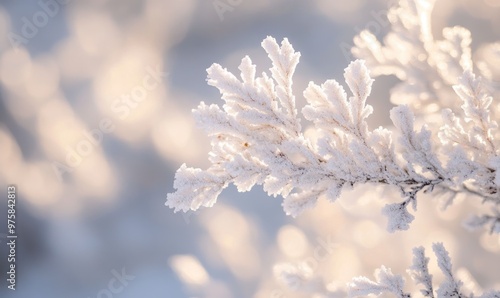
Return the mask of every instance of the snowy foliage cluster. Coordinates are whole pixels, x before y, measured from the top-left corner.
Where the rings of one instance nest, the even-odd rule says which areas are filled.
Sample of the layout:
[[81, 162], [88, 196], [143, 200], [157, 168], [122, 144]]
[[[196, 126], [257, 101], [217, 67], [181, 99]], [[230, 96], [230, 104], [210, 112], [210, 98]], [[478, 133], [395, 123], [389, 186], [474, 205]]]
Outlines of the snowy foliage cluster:
[[[422, 289], [419, 291], [423, 297], [441, 297], [446, 298], [457, 297], [474, 297], [474, 294], [466, 294], [461, 288], [463, 284], [460, 280], [456, 279], [453, 274], [451, 260], [447, 252], [442, 243], [434, 243], [433, 250], [437, 259], [438, 266], [445, 278], [438, 288], [434, 289], [432, 278], [433, 276], [429, 273], [428, 266], [429, 259], [425, 255], [425, 249], [421, 247], [414, 248], [413, 252], [414, 256], [413, 263], [408, 273], [417, 284], [421, 285]], [[349, 296], [354, 297], [365, 296], [369, 294], [374, 294], [378, 295], [385, 292], [390, 293], [399, 298], [409, 298], [413, 295], [404, 292], [405, 279], [399, 275], [394, 275], [391, 271], [383, 266], [376, 271], [376, 282], [364, 277], [355, 278], [349, 285]], [[486, 298], [491, 298], [500, 297], [500, 292], [486, 292], [477, 297]]]
[[[243, 58], [239, 67], [240, 79], [216, 63], [208, 69], [208, 84], [220, 89], [224, 106], [200, 104], [193, 112], [199, 124], [211, 138], [210, 167], [205, 170], [183, 166], [177, 171], [174, 184], [176, 192], [168, 195], [166, 205], [177, 211], [197, 210], [200, 206], [211, 207], [223, 189], [232, 183], [242, 192], [260, 184], [269, 195], [283, 197], [283, 207], [287, 215], [297, 216], [307, 208], [312, 208], [320, 196], [334, 202], [345, 188], [368, 183], [385, 184], [400, 190], [402, 201], [386, 205], [382, 211], [388, 218], [388, 231], [407, 230], [414, 217], [410, 211], [417, 209], [417, 197], [420, 192], [431, 192], [444, 197], [450, 205], [455, 196], [462, 193], [479, 198], [491, 207], [491, 213], [478, 215], [467, 221], [469, 228], [486, 227], [493, 233], [500, 233], [500, 132], [496, 120], [500, 115], [500, 103], [492, 100], [499, 97], [500, 88], [492, 79], [497, 68], [488, 60], [473, 61], [470, 47], [471, 35], [467, 29], [459, 27], [444, 28], [442, 40], [435, 40], [431, 34], [430, 16], [434, 0], [401, 0], [398, 5], [389, 10], [388, 18], [392, 26], [382, 44], [368, 31], [361, 32], [355, 39], [353, 54], [359, 59], [350, 63], [344, 71], [345, 86], [331, 79], [319, 85], [311, 82], [303, 93], [307, 103], [301, 112], [304, 118], [313, 123], [318, 136], [314, 141], [304, 136], [292, 88], [293, 76], [300, 57], [286, 38], [279, 44], [270, 36], [261, 43], [273, 64], [269, 72], [256, 77], [256, 67], [248, 56]], [[423, 286], [422, 294], [427, 297], [466, 297], [460, 290], [460, 281], [454, 280], [448, 255], [442, 244], [435, 244], [433, 248], [446, 279], [437, 290], [433, 288], [423, 248], [414, 249], [415, 260], [410, 272], [414, 280]], [[391, 92], [391, 100], [396, 106], [389, 112], [394, 127], [370, 129], [366, 121], [374, 109], [368, 104], [374, 75], [394, 75], [402, 81]], [[354, 296], [390, 292], [399, 297], [411, 297], [403, 291], [404, 279], [384, 267], [377, 271], [375, 282], [365, 278], [356, 278], [349, 286], [349, 295]], [[489, 47], [492, 54], [500, 57], [500, 42]], [[488, 293], [480, 297], [500, 297], [500, 293]], [[295, 279], [304, 279], [298, 272]]]
[[371, 294], [376, 295], [380, 295], [386, 293], [399, 298], [423, 297], [454, 298], [500, 298], [500, 292], [496, 291], [486, 291], [482, 294], [472, 293], [464, 287], [464, 283], [460, 280], [456, 278], [453, 272], [451, 260], [447, 251], [444, 247], [442, 243], [433, 243], [433, 249], [437, 262], [439, 268], [445, 279], [436, 287], [433, 281], [433, 276], [429, 271], [428, 265], [430, 260], [425, 254], [425, 249], [422, 247], [413, 248], [413, 262], [407, 272], [416, 285], [420, 287], [420, 292], [412, 294], [405, 291], [405, 277], [392, 273], [391, 269], [382, 266], [375, 271], [375, 281], [365, 277], [358, 277], [353, 279], [347, 286], [347, 292], [343, 289], [330, 285], [325, 285], [318, 279], [313, 277], [308, 267], [304, 265], [295, 266], [288, 264], [282, 264], [275, 266], [276, 275], [283, 284], [292, 290], [317, 295], [313, 297], [331, 298], [350, 297], [366, 297]]

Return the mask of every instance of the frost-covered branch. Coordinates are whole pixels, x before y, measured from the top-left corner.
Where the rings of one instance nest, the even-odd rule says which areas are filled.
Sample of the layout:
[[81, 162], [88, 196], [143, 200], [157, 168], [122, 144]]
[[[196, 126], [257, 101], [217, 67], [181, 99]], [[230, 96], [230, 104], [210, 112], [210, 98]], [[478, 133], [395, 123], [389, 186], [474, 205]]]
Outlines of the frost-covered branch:
[[477, 228], [485, 227], [489, 228], [490, 233], [500, 234], [500, 210], [493, 208], [492, 211], [493, 214], [484, 214], [479, 216], [475, 215], [466, 220], [464, 224], [468, 228], [472, 230], [479, 229]]
[[428, 270], [428, 265], [429, 259], [425, 255], [425, 249], [422, 247], [418, 247], [413, 249], [413, 263], [408, 272], [411, 277], [415, 282], [416, 284], [420, 284], [424, 287], [421, 291], [421, 294], [425, 297], [429, 297], [434, 298], [434, 291], [432, 281], [432, 276]]
[[[497, 103], [493, 104], [493, 93], [498, 97], [500, 86], [493, 79], [496, 74], [495, 57], [499, 56], [499, 42], [486, 46], [483, 54], [474, 66], [470, 46], [472, 38], [468, 30], [461, 27], [443, 28], [443, 40], [435, 40], [431, 32], [431, 14], [435, 0], [400, 0], [398, 4], [390, 9], [387, 16], [391, 26], [382, 43], [369, 31], [364, 31], [354, 38], [355, 44], [352, 51], [355, 56], [365, 60], [373, 75], [395, 75], [402, 81], [391, 92], [391, 101], [396, 104], [408, 104], [421, 121], [440, 121], [435, 117], [438, 112], [442, 113], [439, 136], [441, 143], [435, 148], [440, 150], [440, 160], [447, 160], [447, 173], [442, 173], [444, 178], [454, 180], [449, 190], [478, 195], [495, 204], [499, 203], [498, 187], [500, 181], [493, 182], [498, 172], [498, 145], [495, 141], [500, 137], [497, 122], [500, 110]], [[474, 68], [482, 75], [483, 79], [474, 76]], [[461, 100], [461, 105], [458, 104], [456, 94]]]
[[381, 268], [376, 270], [375, 274], [376, 278], [376, 282], [372, 281], [365, 277], [358, 277], [353, 279], [351, 283], [348, 284], [349, 292], [348, 291], [349, 297], [357, 297], [366, 296], [370, 294], [378, 295], [382, 293], [392, 293], [395, 297], [402, 298], [409, 298], [412, 296], [409, 294], [404, 292], [403, 288], [405, 283], [404, 278], [399, 275], [394, 275], [391, 270], [383, 266]]
[[[437, 259], [437, 264], [445, 278], [436, 291], [433, 285], [432, 276], [429, 272], [428, 265], [429, 259], [425, 255], [425, 249], [422, 247], [414, 248], [413, 253], [414, 256], [413, 263], [408, 272], [415, 283], [423, 286], [420, 292], [424, 297], [449, 298], [454, 298], [477, 297], [481, 298], [500, 297], [500, 291], [494, 291], [486, 292], [480, 295], [479, 293], [467, 295], [462, 292], [463, 281], [457, 279], [453, 274], [451, 260], [447, 251], [441, 243], [433, 243], [433, 250]], [[405, 285], [404, 277], [392, 274], [391, 270], [383, 266], [375, 272], [376, 282], [364, 277], [359, 277], [355, 278], [348, 285], [348, 292], [350, 297], [364, 297], [370, 294], [378, 295], [382, 293], [390, 293], [397, 297], [412, 297], [414, 294], [405, 293], [403, 289]]]
[[[293, 90], [293, 76], [300, 57], [286, 38], [279, 45], [274, 38], [268, 37], [261, 43], [272, 64], [269, 73], [256, 74], [256, 67], [248, 56], [241, 60], [239, 77], [216, 63], [208, 69], [208, 84], [218, 89], [224, 102], [223, 106], [201, 103], [193, 112], [200, 127], [206, 130], [211, 142], [210, 167], [205, 170], [181, 166], [176, 175], [174, 184], [175, 192], [168, 194], [166, 204], [176, 212], [213, 206], [222, 190], [232, 183], [240, 191], [247, 191], [260, 184], [270, 196], [282, 196], [285, 214], [296, 216], [308, 208], [312, 208], [320, 197], [333, 202], [341, 195], [343, 189], [369, 183], [387, 185], [401, 192], [400, 202], [386, 204], [381, 212], [388, 217], [387, 229], [391, 232], [410, 229], [421, 192], [428, 192], [443, 198], [443, 210], [460, 194], [480, 199], [491, 208], [491, 213], [475, 215], [465, 223], [470, 228], [487, 227], [493, 233], [500, 233], [500, 131], [496, 120], [500, 117], [500, 84], [494, 84], [495, 75], [500, 78], [493, 61], [500, 61], [500, 43], [488, 45], [475, 62], [470, 47], [472, 38], [469, 30], [459, 27], [443, 28], [443, 40], [434, 40], [430, 21], [434, 0], [400, 0], [398, 5], [390, 9], [388, 18], [392, 26], [381, 44], [369, 31], [362, 31], [355, 39], [354, 55], [360, 59], [351, 62], [344, 70], [344, 83], [328, 80], [321, 84], [310, 82], [303, 95], [307, 102], [299, 115]], [[434, 286], [423, 247], [415, 248], [413, 263], [408, 272], [424, 297], [467, 297], [500, 298], [500, 292], [488, 292], [478, 296], [464, 294], [464, 284], [454, 276], [448, 253], [439, 242], [432, 247], [445, 280], [438, 286]], [[370, 128], [366, 119], [375, 111], [369, 103], [374, 78], [379, 75], [396, 75], [401, 81], [391, 92], [391, 100], [396, 106], [390, 111], [391, 127]], [[347, 288], [351, 297], [387, 293], [400, 297], [413, 297], [404, 290], [405, 279], [383, 266], [375, 274], [376, 281], [363, 277], [354, 278]], [[344, 297], [343, 290], [330, 290], [305, 267], [282, 265], [275, 268], [275, 273], [284, 284], [293, 289], [323, 297]], [[317, 135], [313, 141], [304, 135], [300, 119], [302, 115]]]
[[[440, 139], [425, 125], [417, 130], [414, 113], [409, 106], [401, 105], [392, 109], [390, 115], [395, 128], [393, 131], [385, 128], [369, 129], [366, 119], [374, 110], [367, 102], [373, 81], [363, 60], [355, 60], [343, 72], [349, 95], [341, 84], [331, 79], [318, 86], [311, 82], [303, 93], [308, 103], [302, 110], [304, 117], [312, 123], [320, 136], [314, 144], [303, 135], [292, 92], [292, 77], [300, 56], [285, 38], [280, 47], [273, 38], [267, 37], [262, 44], [272, 62], [271, 78], [265, 73], [255, 78], [255, 67], [248, 56], [240, 64], [241, 80], [216, 63], [208, 69], [208, 83], [219, 89], [225, 102], [223, 106], [201, 104], [194, 112], [199, 124], [211, 136], [210, 168], [206, 170], [187, 168], [184, 164], [177, 173], [174, 185], [177, 191], [167, 196], [167, 205], [177, 211], [195, 210], [202, 206], [212, 206], [222, 190], [232, 183], [241, 191], [248, 191], [255, 185], [262, 185], [269, 195], [282, 195], [285, 213], [295, 216], [316, 204], [318, 197], [323, 196], [333, 202], [340, 194], [343, 187], [366, 183], [379, 183], [396, 186], [401, 192], [404, 201], [387, 205], [382, 212], [389, 217], [388, 231], [407, 230], [414, 217], [408, 210], [409, 205], [416, 211], [418, 193], [423, 190], [431, 191], [436, 187], [453, 192], [476, 192], [485, 199], [498, 204], [497, 155], [495, 133], [497, 127], [489, 112], [492, 99], [472, 72], [466, 71], [455, 88], [457, 100], [462, 100], [463, 117], [448, 110], [444, 113], [445, 123], [440, 129]], [[469, 133], [464, 129], [465, 125], [472, 127]]]
[[[391, 102], [398, 104], [407, 103], [421, 115], [434, 113], [444, 107], [455, 109], [452, 86], [458, 83], [458, 78], [464, 71], [472, 68], [472, 56], [470, 48], [471, 40], [471, 33], [466, 29], [458, 26], [443, 29], [443, 40], [434, 40], [431, 30], [431, 14], [435, 0], [400, 0], [398, 5], [390, 9], [387, 16], [391, 24], [391, 28], [384, 38], [384, 44], [380, 43], [374, 35], [366, 30], [354, 38], [355, 46], [351, 49], [354, 56], [365, 60], [375, 76], [382, 75], [396, 75], [402, 82], [391, 91]], [[488, 64], [484, 63], [485, 70], [491, 68]]]
[[500, 291], [486, 291], [479, 293], [480, 287], [475, 288], [476, 293], [470, 293], [473, 289], [466, 287], [463, 281], [456, 278], [453, 272], [451, 260], [447, 251], [444, 247], [442, 243], [433, 243], [433, 249], [439, 269], [444, 276], [444, 280], [438, 285], [435, 285], [432, 274], [430, 274], [428, 266], [429, 262], [429, 258], [425, 256], [425, 249], [422, 247], [417, 247], [413, 249], [413, 262], [407, 272], [415, 284], [420, 286], [419, 293], [410, 293], [405, 290], [405, 281], [404, 276], [393, 274], [390, 268], [383, 266], [375, 271], [375, 281], [363, 276], [354, 278], [346, 286], [346, 291], [338, 287], [334, 290], [328, 289], [324, 284], [321, 279], [314, 275], [308, 267], [304, 265], [281, 264], [274, 267], [274, 271], [275, 277], [291, 291], [295, 292], [315, 294], [321, 297], [370, 297], [370, 295], [380, 295], [386, 293], [394, 297], [403, 298], [418, 297], [443, 298], [500, 298]]

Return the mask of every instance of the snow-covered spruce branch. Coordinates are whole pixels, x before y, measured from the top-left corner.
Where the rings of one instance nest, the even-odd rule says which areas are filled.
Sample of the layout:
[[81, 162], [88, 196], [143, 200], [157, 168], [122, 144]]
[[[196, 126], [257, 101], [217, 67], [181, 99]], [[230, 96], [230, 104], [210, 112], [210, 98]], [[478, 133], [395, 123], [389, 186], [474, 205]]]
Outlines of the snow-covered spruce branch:
[[415, 128], [415, 117], [409, 106], [401, 105], [392, 109], [390, 115], [395, 127], [394, 132], [385, 128], [369, 129], [366, 120], [373, 110], [367, 103], [373, 81], [363, 60], [357, 60], [350, 63], [344, 74], [350, 97], [338, 82], [329, 80], [319, 86], [311, 82], [303, 94], [308, 103], [302, 110], [304, 117], [313, 123], [320, 137], [314, 145], [303, 135], [292, 92], [292, 78], [300, 56], [285, 38], [280, 47], [274, 38], [267, 37], [262, 44], [272, 62], [271, 77], [264, 73], [259, 77], [255, 77], [256, 68], [248, 57], [243, 58], [240, 66], [241, 80], [216, 63], [208, 69], [208, 83], [218, 88], [225, 103], [222, 107], [201, 103], [194, 113], [199, 125], [206, 130], [211, 138], [210, 168], [206, 170], [189, 168], [184, 165], [177, 171], [174, 186], [177, 191], [167, 196], [167, 205], [177, 211], [195, 210], [202, 206], [212, 206], [222, 190], [232, 183], [241, 191], [248, 191], [256, 184], [261, 184], [269, 195], [282, 195], [284, 211], [293, 216], [314, 205], [319, 197], [323, 196], [333, 202], [339, 195], [343, 187], [364, 183], [379, 183], [397, 186], [401, 191], [403, 202], [386, 205], [382, 212], [389, 217], [388, 231], [406, 230], [414, 217], [408, 210], [408, 206], [417, 207], [416, 194], [422, 190], [431, 191], [436, 188], [453, 193], [470, 192], [496, 204], [500, 203], [499, 194], [500, 176], [497, 171], [500, 165], [495, 137], [497, 126], [489, 110], [492, 100], [479, 79], [469, 69], [464, 72], [458, 84], [454, 86], [456, 100], [462, 100], [462, 113], [457, 115], [450, 110], [443, 112], [444, 123], [439, 131], [439, 140], [426, 125], [419, 129]]
[[[493, 101], [493, 95], [500, 96], [500, 84], [493, 79], [500, 77], [494, 61], [500, 58], [500, 42], [484, 46], [483, 55], [476, 55], [476, 61], [472, 61], [472, 52], [470, 46], [472, 40], [470, 31], [459, 26], [443, 28], [443, 40], [435, 40], [431, 31], [431, 14], [436, 0], [400, 0], [398, 4], [389, 9], [387, 16], [391, 26], [384, 39], [384, 44], [380, 43], [373, 34], [366, 30], [355, 37], [352, 52], [357, 58], [364, 59], [373, 75], [394, 75], [402, 81], [391, 90], [391, 101], [395, 104], [408, 104], [421, 121], [440, 121], [436, 114], [442, 113], [439, 136], [445, 153], [441, 160], [448, 160], [447, 172], [458, 171], [456, 185], [463, 181], [461, 188], [440, 188], [437, 192], [448, 196], [444, 209], [451, 204], [456, 194], [463, 192], [480, 196], [486, 201], [492, 201], [492, 214], [473, 216], [466, 224], [473, 229], [485, 225], [492, 232], [500, 233], [500, 217], [498, 188], [500, 184], [498, 171], [499, 167], [498, 146], [494, 140], [500, 139], [500, 132], [494, 119], [500, 118], [500, 103]], [[484, 80], [476, 79], [472, 72], [473, 66]], [[483, 183], [478, 187], [469, 187], [469, 183], [475, 184], [482, 179]], [[456, 94], [462, 99], [462, 105], [458, 105]], [[468, 167], [458, 164], [462, 162], [470, 163]]]
[[[463, 282], [455, 277], [453, 273], [451, 260], [447, 251], [441, 243], [433, 243], [433, 250], [437, 259], [437, 264], [446, 279], [437, 288], [433, 284], [433, 277], [429, 272], [428, 265], [429, 259], [425, 255], [425, 249], [421, 247], [414, 248], [413, 253], [414, 257], [412, 266], [407, 271], [415, 283], [421, 286], [420, 293], [423, 297], [438, 298], [464, 298], [468, 297], [491, 298], [500, 298], [500, 291], [494, 291], [485, 292], [480, 295], [472, 293], [464, 293]], [[376, 282], [364, 277], [355, 278], [348, 285], [348, 291], [349, 297], [364, 297], [370, 294], [378, 295], [382, 293], [390, 293], [399, 298], [407, 298], [415, 296], [404, 291], [405, 279], [400, 275], [395, 275], [386, 267], [383, 266], [375, 272]]]
[[[308, 104], [301, 110], [305, 119], [313, 123], [318, 137], [314, 143], [303, 135], [292, 89], [292, 78], [300, 56], [286, 39], [280, 45], [270, 36], [261, 43], [273, 64], [270, 73], [256, 77], [256, 68], [247, 56], [240, 64], [240, 79], [216, 63], [208, 69], [208, 83], [219, 89], [225, 102], [223, 106], [201, 104], [193, 111], [198, 122], [211, 138], [210, 167], [206, 170], [188, 168], [185, 164], [177, 171], [174, 186], [176, 192], [168, 195], [166, 205], [177, 211], [197, 210], [200, 206], [211, 207], [223, 189], [232, 183], [241, 191], [248, 191], [255, 185], [262, 185], [269, 195], [282, 195], [284, 211], [293, 216], [314, 205], [320, 196], [334, 202], [344, 188], [366, 183], [380, 183], [398, 188], [402, 196], [402, 202], [384, 206], [383, 213], [389, 217], [388, 231], [405, 230], [414, 218], [407, 207], [417, 208], [417, 194], [423, 191], [447, 197], [445, 207], [452, 203], [455, 196], [462, 193], [479, 197], [492, 208], [491, 213], [472, 217], [466, 222], [469, 228], [488, 227], [492, 233], [500, 233], [500, 165], [499, 146], [500, 132], [496, 120], [500, 115], [500, 104], [492, 99], [500, 95], [500, 85], [493, 82], [496, 69], [487, 58], [473, 62], [470, 48], [471, 34], [467, 29], [459, 27], [443, 29], [443, 40], [435, 41], [431, 33], [430, 15], [435, 0], [401, 0], [398, 5], [389, 10], [388, 18], [392, 26], [382, 45], [373, 34], [365, 31], [355, 38], [353, 54], [361, 59], [350, 63], [343, 74], [349, 93], [337, 81], [329, 80], [320, 85], [311, 82], [303, 94]], [[435, 244], [433, 248], [446, 279], [437, 289], [433, 285], [423, 248], [414, 248], [414, 263], [408, 273], [416, 283], [422, 285], [421, 294], [426, 297], [478, 297], [464, 294], [461, 282], [453, 276], [449, 255], [441, 244]], [[389, 113], [395, 128], [370, 129], [365, 120], [374, 111], [367, 101], [373, 81], [371, 75], [395, 75], [402, 81], [391, 92], [391, 101], [398, 106]], [[349, 295], [356, 296], [389, 292], [398, 297], [412, 297], [404, 289], [404, 279], [382, 266], [376, 273], [376, 282], [363, 277], [354, 279], [349, 286]], [[326, 285], [305, 269], [288, 265], [275, 267], [276, 273], [284, 283], [293, 283], [294, 289], [330, 297], [345, 297], [345, 291], [330, 291]], [[500, 42], [487, 47], [488, 55], [500, 55]], [[479, 297], [485, 298], [500, 298], [500, 292], [488, 292]], [[434, 123], [428, 126], [417, 123]]]
[[407, 271], [411, 279], [418, 288], [418, 293], [410, 293], [405, 290], [406, 279], [400, 275], [393, 274], [391, 269], [382, 266], [375, 271], [375, 281], [365, 277], [357, 277], [352, 279], [345, 288], [324, 283], [321, 278], [313, 275], [310, 269], [304, 264], [295, 265], [286, 263], [275, 266], [274, 273], [277, 279], [289, 290], [296, 293], [305, 293], [321, 297], [337, 298], [342, 297], [367, 297], [371, 294], [376, 295], [387, 293], [394, 297], [403, 298], [419, 297], [440, 298], [500, 298], [500, 291], [485, 291], [481, 293], [476, 293], [481, 290], [479, 286], [473, 294], [470, 289], [464, 286], [464, 282], [456, 277], [453, 273], [451, 260], [448, 253], [442, 243], [433, 243], [433, 250], [436, 257], [438, 266], [445, 278], [438, 287], [434, 282], [428, 267], [429, 259], [425, 254], [424, 247], [417, 247], [413, 249], [413, 264]]
[[[459, 78], [465, 70], [472, 69], [474, 64], [479, 74], [485, 79], [484, 83], [486, 88], [492, 92], [500, 92], [500, 85], [492, 80], [497, 74], [495, 62], [487, 56], [481, 56], [473, 63], [470, 45], [472, 40], [470, 31], [465, 28], [457, 26], [444, 28], [442, 32], [443, 40], [435, 40], [432, 34], [431, 14], [436, 0], [400, 0], [399, 4], [389, 9], [387, 16], [391, 26], [382, 43], [367, 29], [354, 38], [354, 46], [351, 51], [355, 57], [365, 60], [373, 76], [394, 75], [402, 81], [391, 90], [391, 101], [396, 104], [404, 103], [410, 105], [417, 114], [424, 116], [440, 112], [444, 108], [449, 108], [456, 112], [460, 112], [454, 94], [453, 85], [459, 84]], [[497, 42], [486, 47], [491, 57], [500, 57], [500, 43]], [[496, 108], [491, 111], [497, 120], [500, 111]]]

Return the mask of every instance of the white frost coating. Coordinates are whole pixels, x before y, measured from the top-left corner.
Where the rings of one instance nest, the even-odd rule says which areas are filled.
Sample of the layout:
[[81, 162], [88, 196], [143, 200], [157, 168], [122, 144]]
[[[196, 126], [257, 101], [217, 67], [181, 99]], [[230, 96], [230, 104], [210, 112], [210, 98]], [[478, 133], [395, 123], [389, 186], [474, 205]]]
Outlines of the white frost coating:
[[348, 293], [349, 297], [357, 297], [366, 296], [370, 294], [378, 295], [382, 293], [390, 293], [394, 294], [397, 298], [411, 298], [410, 294], [404, 292], [403, 287], [404, 289], [405, 282], [403, 277], [399, 275], [394, 275], [391, 270], [383, 266], [381, 268], [376, 270], [375, 274], [376, 278], [376, 282], [372, 281], [365, 277], [358, 277], [353, 279], [351, 283], [348, 284]]
[[448, 253], [444, 247], [442, 243], [433, 243], [433, 250], [437, 258], [438, 265], [445, 277], [445, 280], [441, 284], [437, 291], [438, 297], [448, 298], [457, 297], [465, 297], [465, 295], [461, 293], [460, 289], [463, 284], [463, 282], [455, 279], [453, 275], [452, 268], [451, 260]]
[[419, 292], [425, 297], [429, 297], [434, 298], [434, 293], [432, 281], [432, 275], [429, 273], [428, 268], [429, 259], [425, 255], [425, 249], [422, 247], [417, 247], [413, 249], [413, 263], [411, 267], [407, 270], [408, 274], [412, 277], [416, 284], [420, 284], [425, 287]]
[[218, 175], [199, 169], [187, 168], [184, 163], [177, 172], [174, 187], [179, 190], [173, 194], [169, 194], [168, 198], [167, 205], [176, 211], [180, 210], [185, 211], [198, 209], [200, 206], [211, 207], [215, 202], [222, 189], [227, 186], [225, 180]]
[[389, 218], [387, 230], [390, 232], [393, 232], [399, 230], [409, 230], [409, 224], [414, 220], [414, 216], [408, 212], [407, 208], [407, 204], [403, 203], [396, 203], [394, 204], [388, 204], [382, 209], [382, 213]]

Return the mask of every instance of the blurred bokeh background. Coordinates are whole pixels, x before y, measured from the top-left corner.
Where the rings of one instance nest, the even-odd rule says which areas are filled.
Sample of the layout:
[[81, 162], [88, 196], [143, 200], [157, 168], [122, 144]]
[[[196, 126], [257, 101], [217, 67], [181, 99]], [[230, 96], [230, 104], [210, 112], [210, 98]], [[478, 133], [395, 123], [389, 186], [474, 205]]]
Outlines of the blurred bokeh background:
[[[172, 191], [175, 170], [183, 163], [198, 167], [207, 167], [208, 140], [191, 118], [190, 111], [200, 102], [221, 103], [218, 90], [205, 85], [206, 69], [215, 61], [235, 72], [243, 55], [249, 54], [262, 72], [271, 66], [259, 43], [269, 34], [281, 41], [286, 36], [302, 55], [294, 80], [300, 108], [303, 104], [302, 91], [309, 81], [321, 82], [332, 77], [342, 82], [342, 72], [351, 59], [347, 51], [355, 34], [366, 27], [381, 37], [387, 29], [385, 17], [388, 1], [286, 0], [58, 0], [1, 0], [0, 7], [0, 185], [6, 195], [7, 184], [17, 184], [17, 290], [7, 290], [6, 199], [0, 203], [0, 297], [72, 298], [101, 297], [308, 297], [288, 292], [273, 276], [273, 264], [281, 262], [298, 263], [309, 260], [314, 275], [342, 285], [357, 275], [372, 276], [373, 270], [383, 264], [402, 274], [410, 264], [412, 247], [423, 244], [430, 253], [431, 242], [442, 241], [449, 250], [456, 270], [463, 276], [472, 275], [470, 287], [500, 287], [500, 238], [482, 231], [470, 233], [459, 224], [469, 214], [475, 198], [463, 198], [444, 213], [434, 206], [440, 203], [431, 197], [423, 197], [410, 232], [390, 234], [385, 231], [385, 220], [379, 211], [386, 201], [398, 200], [398, 193], [392, 190], [368, 186], [345, 192], [337, 204], [320, 203], [318, 207], [295, 219], [285, 217], [278, 198], [268, 198], [260, 188], [241, 194], [232, 187], [225, 191], [215, 207], [185, 214], [176, 213], [164, 206], [166, 194]], [[433, 31], [439, 39], [442, 26], [463, 25], [472, 31], [474, 49], [500, 39], [500, 0], [438, 0], [433, 16]], [[389, 125], [389, 89], [397, 80], [389, 76], [376, 79], [370, 103], [376, 108], [371, 125]], [[314, 260], [314, 250], [326, 242], [336, 244], [322, 260]]]

